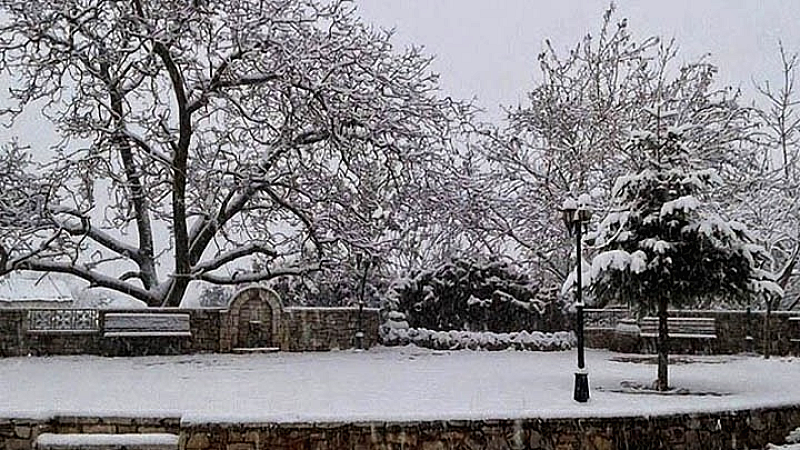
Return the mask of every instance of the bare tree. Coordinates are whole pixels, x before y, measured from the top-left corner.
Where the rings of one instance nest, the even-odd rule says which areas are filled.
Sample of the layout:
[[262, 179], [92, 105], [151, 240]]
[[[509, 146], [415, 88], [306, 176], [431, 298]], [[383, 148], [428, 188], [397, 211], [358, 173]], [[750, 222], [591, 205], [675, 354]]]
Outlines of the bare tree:
[[[752, 188], [745, 199], [741, 213], [758, 233], [772, 255], [776, 265], [774, 269], [779, 275], [778, 282], [787, 292], [784, 307], [792, 309], [798, 305], [798, 296], [792, 294], [793, 279], [797, 276], [797, 263], [800, 256], [800, 205], [796, 194], [800, 186], [800, 115], [797, 109], [800, 102], [795, 89], [795, 72], [798, 62], [798, 54], [789, 54], [781, 43], [779, 47], [782, 77], [777, 88], [767, 81], [755, 86], [765, 104], [758, 110], [761, 128], [758, 141], [762, 152], [757, 176], [753, 177]], [[775, 299], [765, 299], [768, 315], [775, 306]]]
[[424, 185], [443, 166], [451, 135], [468, 109], [465, 105], [437, 96], [437, 77], [428, 70], [430, 60], [416, 48], [395, 52], [387, 32], [372, 30], [358, 20], [347, 1], [287, 0], [214, 0], [44, 1], [0, 0], [6, 19], [0, 30], [0, 72], [12, 79], [11, 104], [2, 113], [13, 118], [24, 110], [39, 109], [61, 137], [44, 166], [22, 168], [23, 149], [7, 145], [0, 160], [11, 169], [4, 172], [0, 226], [0, 275], [18, 270], [69, 273], [95, 286], [119, 291], [152, 305], [179, 305], [191, 280], [199, 280], [220, 285], [254, 282], [318, 269], [327, 257], [340, 255], [342, 247], [371, 245], [392, 223], [372, 217], [376, 209], [392, 210], [395, 224], [413, 216], [414, 186]]
[[557, 211], [566, 196], [592, 192], [596, 209], [605, 209], [615, 178], [648, 167], [650, 155], [632, 150], [628, 143], [631, 130], [642, 129], [655, 113], [668, 116], [676, 123], [706, 123], [705, 127], [692, 127], [683, 137], [703, 150], [697, 157], [724, 174], [736, 173], [750, 148], [745, 145], [753, 125], [748, 109], [738, 105], [738, 91], [714, 86], [716, 67], [702, 59], [681, 65], [675, 62], [678, 49], [674, 42], [664, 42], [655, 37], [637, 40], [631, 35], [626, 19], [616, 20], [613, 5], [605, 14], [598, 34], [589, 34], [567, 54], [561, 54], [548, 42], [539, 57], [541, 81], [529, 92], [527, 104], [508, 111], [508, 125], [504, 130], [486, 133], [485, 157], [490, 161], [497, 200], [486, 205], [484, 223], [543, 269], [549, 271], [559, 280], [565, 280], [569, 268], [564, 250], [570, 248]]

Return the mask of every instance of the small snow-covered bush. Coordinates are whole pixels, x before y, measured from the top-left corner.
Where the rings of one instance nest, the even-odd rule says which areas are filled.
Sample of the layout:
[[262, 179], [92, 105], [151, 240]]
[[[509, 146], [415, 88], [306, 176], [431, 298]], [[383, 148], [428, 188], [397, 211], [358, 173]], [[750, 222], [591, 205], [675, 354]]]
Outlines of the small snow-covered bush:
[[772, 450], [800, 450], [800, 426], [791, 432], [786, 438], [787, 445], [782, 445], [768, 444], [767, 449]]
[[425, 348], [440, 350], [518, 350], [543, 351], [555, 351], [572, 349], [575, 344], [576, 339], [573, 333], [564, 331], [550, 333], [521, 331], [508, 333], [476, 332], [454, 330], [448, 331], [438, 331], [421, 328], [409, 328], [404, 315], [398, 312], [394, 311], [389, 314], [386, 322], [380, 328], [382, 343], [387, 346], [398, 346], [412, 344]]
[[789, 434], [786, 439], [787, 443], [798, 444], [800, 444], [800, 427], [798, 427]]

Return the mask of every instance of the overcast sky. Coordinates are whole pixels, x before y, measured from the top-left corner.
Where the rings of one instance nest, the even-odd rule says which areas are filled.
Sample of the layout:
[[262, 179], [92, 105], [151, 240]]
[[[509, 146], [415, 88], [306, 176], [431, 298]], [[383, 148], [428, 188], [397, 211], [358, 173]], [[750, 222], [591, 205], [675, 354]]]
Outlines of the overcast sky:
[[[547, 37], [558, 50], [573, 47], [587, 32], [596, 32], [601, 25], [603, 13], [609, 2], [590, 0], [356, 0], [364, 20], [383, 28], [395, 28], [398, 45], [420, 44], [437, 58], [433, 69], [441, 74], [441, 85], [446, 94], [461, 98], [478, 97], [478, 104], [499, 116], [499, 105], [515, 105], [523, 100], [538, 73], [536, 57]], [[780, 71], [778, 45], [779, 39], [790, 52], [800, 51], [800, 1], [788, 0], [617, 0], [617, 18], [627, 17], [632, 34], [641, 38], [653, 35], [677, 39], [682, 60], [692, 60], [709, 53], [711, 61], [720, 67], [720, 81], [752, 92], [752, 79], [776, 78]]]

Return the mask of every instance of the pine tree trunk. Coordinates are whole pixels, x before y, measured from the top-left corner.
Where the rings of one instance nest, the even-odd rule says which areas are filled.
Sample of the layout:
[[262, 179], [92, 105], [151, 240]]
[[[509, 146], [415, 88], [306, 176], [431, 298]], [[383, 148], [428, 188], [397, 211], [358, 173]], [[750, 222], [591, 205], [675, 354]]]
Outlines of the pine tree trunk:
[[669, 389], [668, 380], [668, 327], [667, 320], [668, 316], [667, 309], [668, 301], [666, 296], [658, 299], [658, 334], [657, 341], [658, 363], [658, 376], [656, 385], [656, 389], [660, 391], [665, 391]]

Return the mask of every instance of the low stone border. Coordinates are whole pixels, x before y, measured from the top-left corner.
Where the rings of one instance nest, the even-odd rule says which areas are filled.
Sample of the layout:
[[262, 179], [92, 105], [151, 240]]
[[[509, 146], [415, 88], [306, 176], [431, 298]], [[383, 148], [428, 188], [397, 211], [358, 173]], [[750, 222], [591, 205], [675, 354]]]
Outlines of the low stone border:
[[481, 420], [457, 420], [394, 422], [315, 423], [207, 423], [185, 420], [178, 424], [177, 419], [156, 419], [94, 418], [34, 420], [30, 419], [0, 419], [0, 450], [30, 450], [37, 435], [44, 432], [67, 432], [71, 430], [86, 432], [139, 430], [170, 432], [180, 432], [180, 450], [190, 450], [333, 449], [485, 449], [612, 450], [632, 449], [645, 450], [665, 448], [683, 450], [762, 449], [769, 443], [783, 443], [787, 434], [800, 425], [800, 404], [772, 408], [645, 417], [635, 417]]

